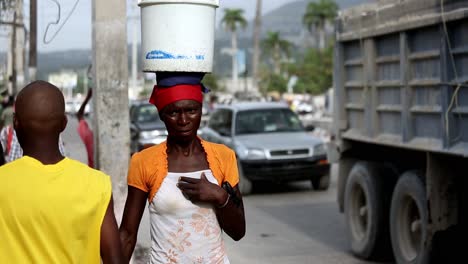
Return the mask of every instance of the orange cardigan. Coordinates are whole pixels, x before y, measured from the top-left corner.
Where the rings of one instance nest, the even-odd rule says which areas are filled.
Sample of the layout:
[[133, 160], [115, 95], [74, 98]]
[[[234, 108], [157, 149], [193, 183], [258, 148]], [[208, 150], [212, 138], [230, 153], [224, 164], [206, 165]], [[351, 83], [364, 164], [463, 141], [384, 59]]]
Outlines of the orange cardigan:
[[[127, 178], [128, 185], [139, 189], [148, 193], [148, 199], [150, 203], [158, 190], [168, 173], [167, 148], [166, 140], [160, 144], [148, 148], [136, 153], [132, 156]], [[224, 181], [228, 181], [232, 186], [236, 186], [239, 181], [238, 171], [236, 157], [234, 151], [224, 145], [209, 142], [199, 139], [201, 142], [206, 154], [209, 167], [220, 186]]]

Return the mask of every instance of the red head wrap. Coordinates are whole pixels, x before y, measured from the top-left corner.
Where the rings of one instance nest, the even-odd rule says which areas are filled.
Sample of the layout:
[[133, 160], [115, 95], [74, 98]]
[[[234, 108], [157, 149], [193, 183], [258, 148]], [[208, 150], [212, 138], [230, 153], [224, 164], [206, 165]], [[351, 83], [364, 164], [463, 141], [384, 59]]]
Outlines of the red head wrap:
[[167, 105], [177, 101], [184, 100], [193, 100], [202, 103], [203, 101], [202, 88], [200, 84], [195, 85], [182, 84], [169, 87], [162, 87], [155, 85], [149, 101], [149, 102], [157, 107], [158, 111], [160, 111]]

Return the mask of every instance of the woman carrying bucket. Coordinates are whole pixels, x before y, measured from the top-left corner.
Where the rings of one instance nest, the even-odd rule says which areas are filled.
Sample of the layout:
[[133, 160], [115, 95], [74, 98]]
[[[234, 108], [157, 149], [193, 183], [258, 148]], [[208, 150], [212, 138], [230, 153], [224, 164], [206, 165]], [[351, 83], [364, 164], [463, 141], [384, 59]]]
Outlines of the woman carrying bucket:
[[165, 123], [168, 133], [167, 141], [139, 152], [132, 157], [128, 175], [128, 195], [124, 211], [120, 232], [123, 250], [128, 262], [135, 246], [139, 226], [147, 199], [149, 203], [151, 234], [151, 242], [150, 263], [229, 263], [225, 250], [222, 233], [223, 231], [237, 242], [245, 235], [245, 219], [242, 198], [237, 186], [239, 181], [236, 157], [234, 152], [226, 146], [207, 142], [197, 136], [202, 114], [203, 86], [200, 82], [204, 74], [188, 73], [157, 73], [157, 82], [150, 100], [158, 109], [161, 120]]
[[241, 194], [237, 188], [239, 180], [236, 157], [234, 151], [225, 146], [204, 141], [196, 135], [201, 122], [203, 94], [206, 90], [201, 83], [204, 74], [212, 71], [214, 36], [215, 10], [219, 5], [219, 0], [141, 0], [139, 4], [141, 8], [143, 69], [146, 72], [155, 72], [157, 83], [149, 101], [156, 106], [168, 132], [167, 140], [161, 144], [147, 148], [133, 155], [128, 174], [128, 194], [120, 230], [120, 234], [125, 257], [128, 262], [136, 244], [138, 229], [147, 200], [149, 204], [151, 235], [150, 263], [229, 263], [225, 250], [222, 231], [237, 241], [245, 235], [245, 217]]

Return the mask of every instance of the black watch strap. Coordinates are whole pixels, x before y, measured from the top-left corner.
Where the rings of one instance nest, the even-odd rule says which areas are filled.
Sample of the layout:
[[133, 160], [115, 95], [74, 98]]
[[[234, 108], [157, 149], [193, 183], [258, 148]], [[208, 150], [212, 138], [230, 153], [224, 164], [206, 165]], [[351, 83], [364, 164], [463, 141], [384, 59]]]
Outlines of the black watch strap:
[[229, 183], [229, 182], [226, 181], [222, 183], [222, 188], [226, 190], [226, 191], [230, 196], [230, 198], [237, 207], [241, 206], [240, 205], [240, 200], [237, 195], [235, 191]]

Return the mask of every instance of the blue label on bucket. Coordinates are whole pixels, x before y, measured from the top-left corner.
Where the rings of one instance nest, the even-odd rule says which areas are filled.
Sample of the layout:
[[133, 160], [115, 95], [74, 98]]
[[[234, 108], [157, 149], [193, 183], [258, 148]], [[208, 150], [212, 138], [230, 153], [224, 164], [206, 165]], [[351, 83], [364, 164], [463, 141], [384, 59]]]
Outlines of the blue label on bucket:
[[151, 51], [146, 54], [146, 59], [187, 59], [204, 60], [205, 55], [198, 55], [192, 56], [182, 55], [178, 55], [167, 52], [160, 50], [154, 50], [152, 51]]

